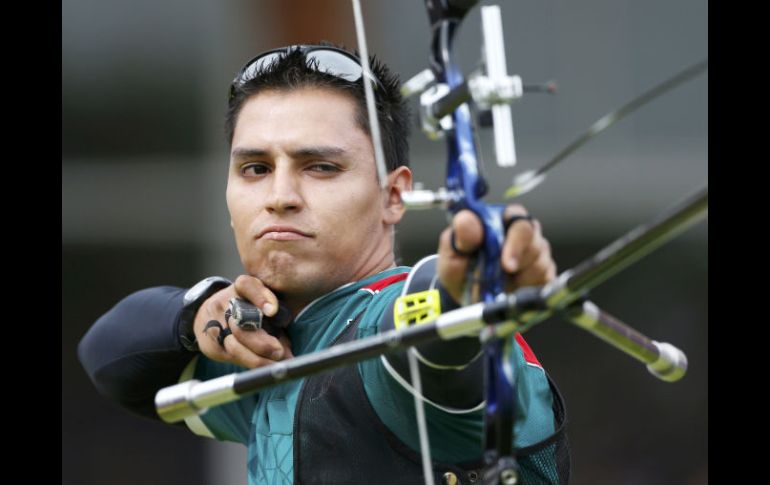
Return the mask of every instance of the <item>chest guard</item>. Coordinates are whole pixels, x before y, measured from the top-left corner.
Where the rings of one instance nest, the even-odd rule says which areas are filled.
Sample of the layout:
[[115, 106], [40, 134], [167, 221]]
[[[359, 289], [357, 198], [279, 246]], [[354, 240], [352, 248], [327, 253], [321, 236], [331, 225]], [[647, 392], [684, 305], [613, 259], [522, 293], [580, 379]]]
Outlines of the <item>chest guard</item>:
[[[379, 418], [369, 402], [357, 366], [348, 366], [307, 378], [299, 395], [294, 425], [294, 483], [298, 485], [361, 484], [373, 485], [412, 484], [424, 483], [420, 455], [395, 436]], [[561, 396], [551, 382], [554, 399], [554, 410], [557, 422], [554, 435], [537, 444], [517, 451], [524, 485], [552, 484], [567, 483], [569, 475], [568, 447], [564, 431], [565, 413]], [[459, 464], [433, 462], [435, 483], [442, 484], [472, 485], [481, 483], [481, 469], [483, 464], [480, 457], [479, 462]], [[359, 318], [355, 318], [342, 332], [333, 344], [355, 340]]]

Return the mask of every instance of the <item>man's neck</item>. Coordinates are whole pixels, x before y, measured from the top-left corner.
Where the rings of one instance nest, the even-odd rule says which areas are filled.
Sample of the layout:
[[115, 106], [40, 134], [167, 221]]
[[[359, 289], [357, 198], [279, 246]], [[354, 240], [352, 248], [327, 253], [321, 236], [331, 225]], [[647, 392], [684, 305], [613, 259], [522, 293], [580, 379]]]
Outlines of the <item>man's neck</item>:
[[331, 288], [326, 291], [301, 295], [296, 293], [288, 294], [273, 290], [279, 300], [290, 312], [294, 320], [304, 309], [317, 300], [345, 286], [365, 279], [390, 269], [397, 267], [393, 258], [391, 261], [384, 267], [377, 268], [364, 276], [348, 282], [341, 284], [334, 288]]

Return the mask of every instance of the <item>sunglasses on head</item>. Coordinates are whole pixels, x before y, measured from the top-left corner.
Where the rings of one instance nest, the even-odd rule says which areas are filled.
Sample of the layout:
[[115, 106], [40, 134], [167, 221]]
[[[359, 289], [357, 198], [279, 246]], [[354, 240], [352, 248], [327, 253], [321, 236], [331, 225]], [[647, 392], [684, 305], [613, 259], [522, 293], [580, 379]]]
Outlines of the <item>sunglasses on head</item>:
[[[302, 52], [308, 61], [308, 65], [318, 71], [355, 83], [363, 78], [364, 72], [357, 57], [341, 49], [328, 46], [294, 45], [267, 51], [258, 55], [246, 63], [231, 83], [229, 95], [229, 102], [234, 99], [238, 88], [253, 79], [257, 77], [282, 57], [294, 51], [298, 50]], [[371, 74], [368, 78], [372, 80], [375, 90], [381, 87], [380, 82]]]

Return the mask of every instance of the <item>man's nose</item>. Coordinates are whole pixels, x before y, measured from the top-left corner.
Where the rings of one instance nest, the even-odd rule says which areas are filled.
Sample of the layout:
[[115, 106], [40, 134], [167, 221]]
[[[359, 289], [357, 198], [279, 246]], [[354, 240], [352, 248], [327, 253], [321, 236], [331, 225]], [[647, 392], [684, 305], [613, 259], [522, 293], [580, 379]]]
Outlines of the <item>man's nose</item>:
[[302, 197], [301, 197], [298, 177], [293, 171], [286, 167], [277, 167], [274, 171], [267, 200], [266, 207], [269, 212], [276, 212], [297, 211], [301, 209], [303, 205]]

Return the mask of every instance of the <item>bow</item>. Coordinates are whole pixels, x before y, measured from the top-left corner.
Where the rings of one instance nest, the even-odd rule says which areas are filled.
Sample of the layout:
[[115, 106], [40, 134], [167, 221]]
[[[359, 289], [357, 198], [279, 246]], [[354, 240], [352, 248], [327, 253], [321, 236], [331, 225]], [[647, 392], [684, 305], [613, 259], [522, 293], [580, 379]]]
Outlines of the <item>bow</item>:
[[[488, 188], [476, 154], [471, 107], [492, 113], [498, 164], [508, 167], [516, 163], [509, 103], [527, 91], [552, 90], [552, 86], [527, 87], [518, 76], [507, 76], [499, 9], [484, 6], [484, 70], [466, 80], [451, 54], [455, 32], [476, 1], [425, 0], [433, 33], [429, 69], [404, 84], [404, 94], [421, 93], [421, 119], [424, 130], [433, 138], [445, 138], [448, 151], [446, 186], [438, 191], [414, 191], [403, 195], [407, 207], [415, 208], [443, 206], [453, 214], [465, 208], [475, 212], [483, 223], [485, 237], [472, 278], [478, 281], [477, 302], [465, 301], [466, 306], [454, 311], [432, 316], [427, 323], [370, 337], [266, 367], [202, 382], [190, 381], [163, 389], [156, 396], [157, 411], [166, 421], [174, 422], [213, 406], [233, 401], [260, 388], [438, 339], [449, 339], [471, 334], [480, 335], [485, 344], [485, 398], [484, 484], [520, 484], [513, 446], [513, 421], [516, 391], [506, 349], [516, 332], [523, 332], [556, 312], [644, 363], [658, 378], [673, 381], [683, 377], [687, 363], [683, 353], [669, 344], [653, 341], [611, 316], [583, 297], [588, 290], [704, 217], [708, 202], [707, 187], [646, 225], [637, 228], [579, 266], [564, 272], [550, 285], [504, 294], [499, 260], [503, 239], [503, 206], [484, 203]], [[385, 170], [372, 88], [364, 81], [375, 155], [381, 184], [385, 182]], [[426, 483], [434, 483], [421, 399], [415, 399]], [[363, 69], [370, 73], [360, 5], [353, 0]], [[514, 186], [519, 193], [542, 181], [542, 172], [534, 176], [516, 178]], [[421, 391], [413, 353], [408, 352], [414, 388]], [[632, 102], [629, 109], [620, 111], [623, 116], [641, 104]], [[591, 135], [609, 126], [605, 120]]]
[[[512, 167], [517, 162], [509, 103], [521, 97], [525, 90], [555, 92], [553, 83], [525, 87], [520, 77], [507, 75], [500, 9], [496, 6], [482, 7], [483, 55], [482, 69], [466, 80], [453, 57], [453, 40], [460, 24], [477, 0], [425, 0], [432, 33], [430, 48], [430, 67], [405, 83], [402, 92], [406, 97], [420, 93], [420, 113], [423, 130], [430, 139], [445, 138], [447, 154], [446, 185], [437, 191], [420, 190], [402, 194], [406, 207], [416, 209], [441, 206], [453, 214], [466, 209], [475, 213], [483, 224], [484, 237], [474, 273], [468, 279], [477, 281], [476, 298], [493, 308], [496, 301], [501, 303], [505, 319], [511, 318], [510, 309], [516, 308], [519, 324], [484, 328], [480, 335], [484, 345], [485, 372], [484, 455], [484, 485], [521, 483], [513, 448], [513, 431], [516, 389], [508, 349], [514, 333], [525, 330], [549, 315], [549, 310], [561, 310], [568, 319], [652, 366], [650, 370], [664, 380], [678, 380], [686, 371], [686, 356], [670, 344], [654, 343], [582, 297], [586, 291], [704, 216], [707, 205], [707, 189], [702, 190], [681, 206], [651, 225], [627, 236], [575, 270], [563, 273], [556, 282], [538, 292], [506, 299], [503, 293], [503, 275], [500, 266], [501, 247], [504, 239], [503, 206], [483, 202], [489, 186], [484, 178], [476, 148], [471, 104], [478, 111], [491, 113], [497, 162], [500, 167]], [[531, 190], [544, 180], [546, 172], [606, 128], [652, 100], [704, 71], [708, 65], [705, 61], [689, 68], [600, 119], [586, 132], [540, 169], [519, 175], [505, 196], [512, 197]], [[424, 470], [425, 484], [434, 483], [430, 456], [416, 353], [412, 348], [408, 354]], [[376, 158], [381, 176], [385, 173], [382, 150], [377, 147], [379, 136], [371, 86], [365, 83]], [[365, 72], [369, 72], [368, 55], [359, 0], [352, 0], [359, 48]], [[523, 313], [534, 308], [541, 311], [537, 317]], [[469, 284], [464, 304], [470, 301], [471, 288]]]
[[[503, 206], [484, 203], [483, 198], [489, 189], [481, 171], [474, 136], [472, 114], [468, 103], [470, 95], [476, 94], [477, 104], [492, 110], [498, 165], [511, 167], [516, 161], [510, 109], [506, 102], [521, 96], [522, 86], [519, 76], [507, 77], [499, 7], [487, 7], [482, 10], [485, 54], [484, 73], [466, 81], [453, 56], [453, 40], [460, 24], [475, 2], [452, 2], [426, 1], [432, 33], [429, 71], [421, 75], [421, 84], [406, 82], [405, 94], [421, 91], [421, 115], [424, 131], [432, 138], [445, 138], [448, 154], [445, 188], [434, 194], [424, 191], [403, 195], [407, 208], [431, 207], [437, 203], [443, 205], [453, 214], [466, 209], [476, 214], [483, 224], [484, 237], [477, 264], [478, 276], [477, 296], [480, 301], [491, 303], [503, 292], [503, 278], [500, 263], [503, 240]], [[482, 335], [484, 346], [484, 386], [485, 390], [484, 435], [484, 484], [515, 484], [519, 478], [512, 446], [516, 390], [509, 351], [510, 340], [496, 337], [488, 328]], [[433, 484], [427, 435], [422, 400], [414, 396], [423, 460], [423, 468], [426, 484]], [[414, 350], [408, 353], [412, 380], [417, 393], [421, 393], [418, 368]], [[466, 300], [471, 299], [469, 285]]]

